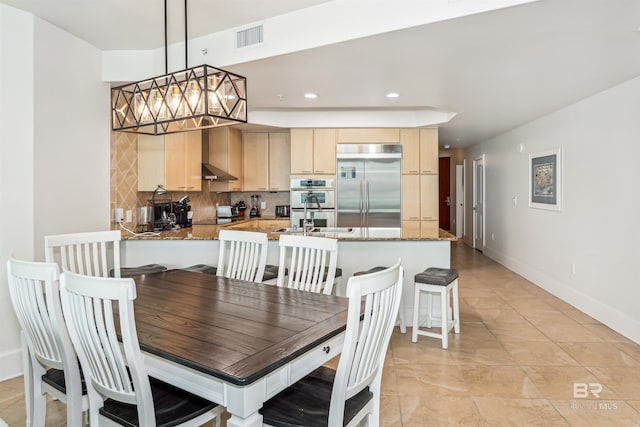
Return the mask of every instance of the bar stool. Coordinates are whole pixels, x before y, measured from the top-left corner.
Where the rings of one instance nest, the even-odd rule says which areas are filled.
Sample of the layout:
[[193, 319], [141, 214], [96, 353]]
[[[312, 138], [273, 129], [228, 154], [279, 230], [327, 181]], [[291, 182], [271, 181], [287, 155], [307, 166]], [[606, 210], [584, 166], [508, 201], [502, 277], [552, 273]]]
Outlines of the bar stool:
[[[412, 342], [417, 342], [418, 335], [422, 335], [442, 339], [442, 349], [448, 349], [448, 334], [451, 329], [456, 333], [460, 333], [460, 326], [458, 296], [458, 272], [454, 269], [449, 269], [430, 267], [423, 272], [415, 275], [415, 289], [412, 336]], [[419, 322], [420, 299], [422, 292], [427, 292], [427, 316], [424, 322]], [[433, 317], [433, 294], [439, 294], [441, 306], [441, 314], [439, 319]], [[420, 329], [426, 320], [426, 327], [431, 329], [433, 320], [439, 320], [441, 324], [441, 334]], [[453, 312], [451, 312], [450, 298], [452, 297]]]
[[[401, 300], [400, 307], [398, 315], [400, 324], [400, 329], [401, 333], [406, 333], [406, 322], [405, 320], [402, 302], [404, 299], [401, 293]], [[358, 271], [353, 274], [353, 276], [358, 276], [372, 273], [381, 271], [386, 269], [390, 267], [379, 266], [375, 266], [365, 271]], [[337, 278], [337, 273], [336, 276]]]

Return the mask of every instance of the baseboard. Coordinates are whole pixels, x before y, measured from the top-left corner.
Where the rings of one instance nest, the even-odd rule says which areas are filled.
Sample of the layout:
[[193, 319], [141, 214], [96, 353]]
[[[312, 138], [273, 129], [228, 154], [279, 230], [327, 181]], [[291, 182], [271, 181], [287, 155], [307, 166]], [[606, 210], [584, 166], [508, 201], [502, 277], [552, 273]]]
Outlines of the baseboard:
[[20, 348], [15, 350], [11, 351], [0, 354], [0, 382], [20, 376], [23, 374], [22, 351]]
[[606, 305], [586, 294], [579, 292], [574, 288], [530, 266], [497, 251], [486, 247], [483, 254], [525, 278], [548, 292], [580, 310], [624, 336], [635, 342], [640, 344], [640, 320], [632, 318], [613, 307]]

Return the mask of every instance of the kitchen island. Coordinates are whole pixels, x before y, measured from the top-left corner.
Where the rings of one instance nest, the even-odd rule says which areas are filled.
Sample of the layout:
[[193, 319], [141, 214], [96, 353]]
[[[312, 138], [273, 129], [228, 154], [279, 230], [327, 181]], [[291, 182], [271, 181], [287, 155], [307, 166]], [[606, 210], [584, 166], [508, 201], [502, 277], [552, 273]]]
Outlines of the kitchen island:
[[[456, 240], [456, 236], [441, 230], [438, 238], [401, 238], [398, 233], [391, 233], [387, 231], [365, 230], [354, 228], [350, 233], [314, 233], [310, 235], [319, 235], [338, 239], [338, 266], [343, 272], [340, 283], [336, 288], [337, 295], [344, 295], [347, 279], [356, 272], [366, 270], [375, 266], [390, 266], [400, 258], [405, 271], [402, 309], [408, 322], [412, 319], [414, 275], [430, 267], [450, 268], [450, 260], [451, 242]], [[219, 244], [217, 237], [220, 230], [227, 228], [268, 233], [269, 243], [267, 264], [277, 265], [279, 258], [278, 238], [283, 233], [273, 232], [279, 228], [286, 227], [286, 221], [266, 218], [258, 220], [252, 218], [223, 226], [210, 224], [195, 224], [189, 228], [159, 232], [157, 236], [142, 236], [123, 231], [121, 249], [121, 266], [133, 266], [154, 263], [162, 264], [170, 268], [182, 268], [197, 264], [217, 265]]]

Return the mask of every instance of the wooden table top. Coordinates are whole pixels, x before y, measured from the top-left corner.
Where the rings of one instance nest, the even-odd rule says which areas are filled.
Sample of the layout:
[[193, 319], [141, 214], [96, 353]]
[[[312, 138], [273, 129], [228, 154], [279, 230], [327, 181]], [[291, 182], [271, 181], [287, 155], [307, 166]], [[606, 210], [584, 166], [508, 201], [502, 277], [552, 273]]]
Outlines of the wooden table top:
[[331, 296], [226, 278], [200, 273], [181, 270], [170, 270], [163, 273], [149, 274], [136, 277], [137, 298], [134, 305], [138, 339], [143, 350], [237, 385], [250, 384], [323, 342], [345, 330], [349, 300], [343, 297]]

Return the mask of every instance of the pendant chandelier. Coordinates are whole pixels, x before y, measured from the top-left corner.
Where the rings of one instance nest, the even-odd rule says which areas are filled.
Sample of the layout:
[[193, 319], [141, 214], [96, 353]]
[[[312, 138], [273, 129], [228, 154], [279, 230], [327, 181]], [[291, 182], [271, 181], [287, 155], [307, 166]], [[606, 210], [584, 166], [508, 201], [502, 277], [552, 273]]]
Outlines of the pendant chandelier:
[[142, 134], [159, 135], [217, 127], [247, 122], [246, 77], [206, 65], [188, 68], [187, 43], [187, 0], [184, 1], [185, 21], [185, 69], [168, 74], [167, 23], [167, 0], [164, 1], [165, 48], [165, 75], [160, 76], [111, 88], [112, 130]]

